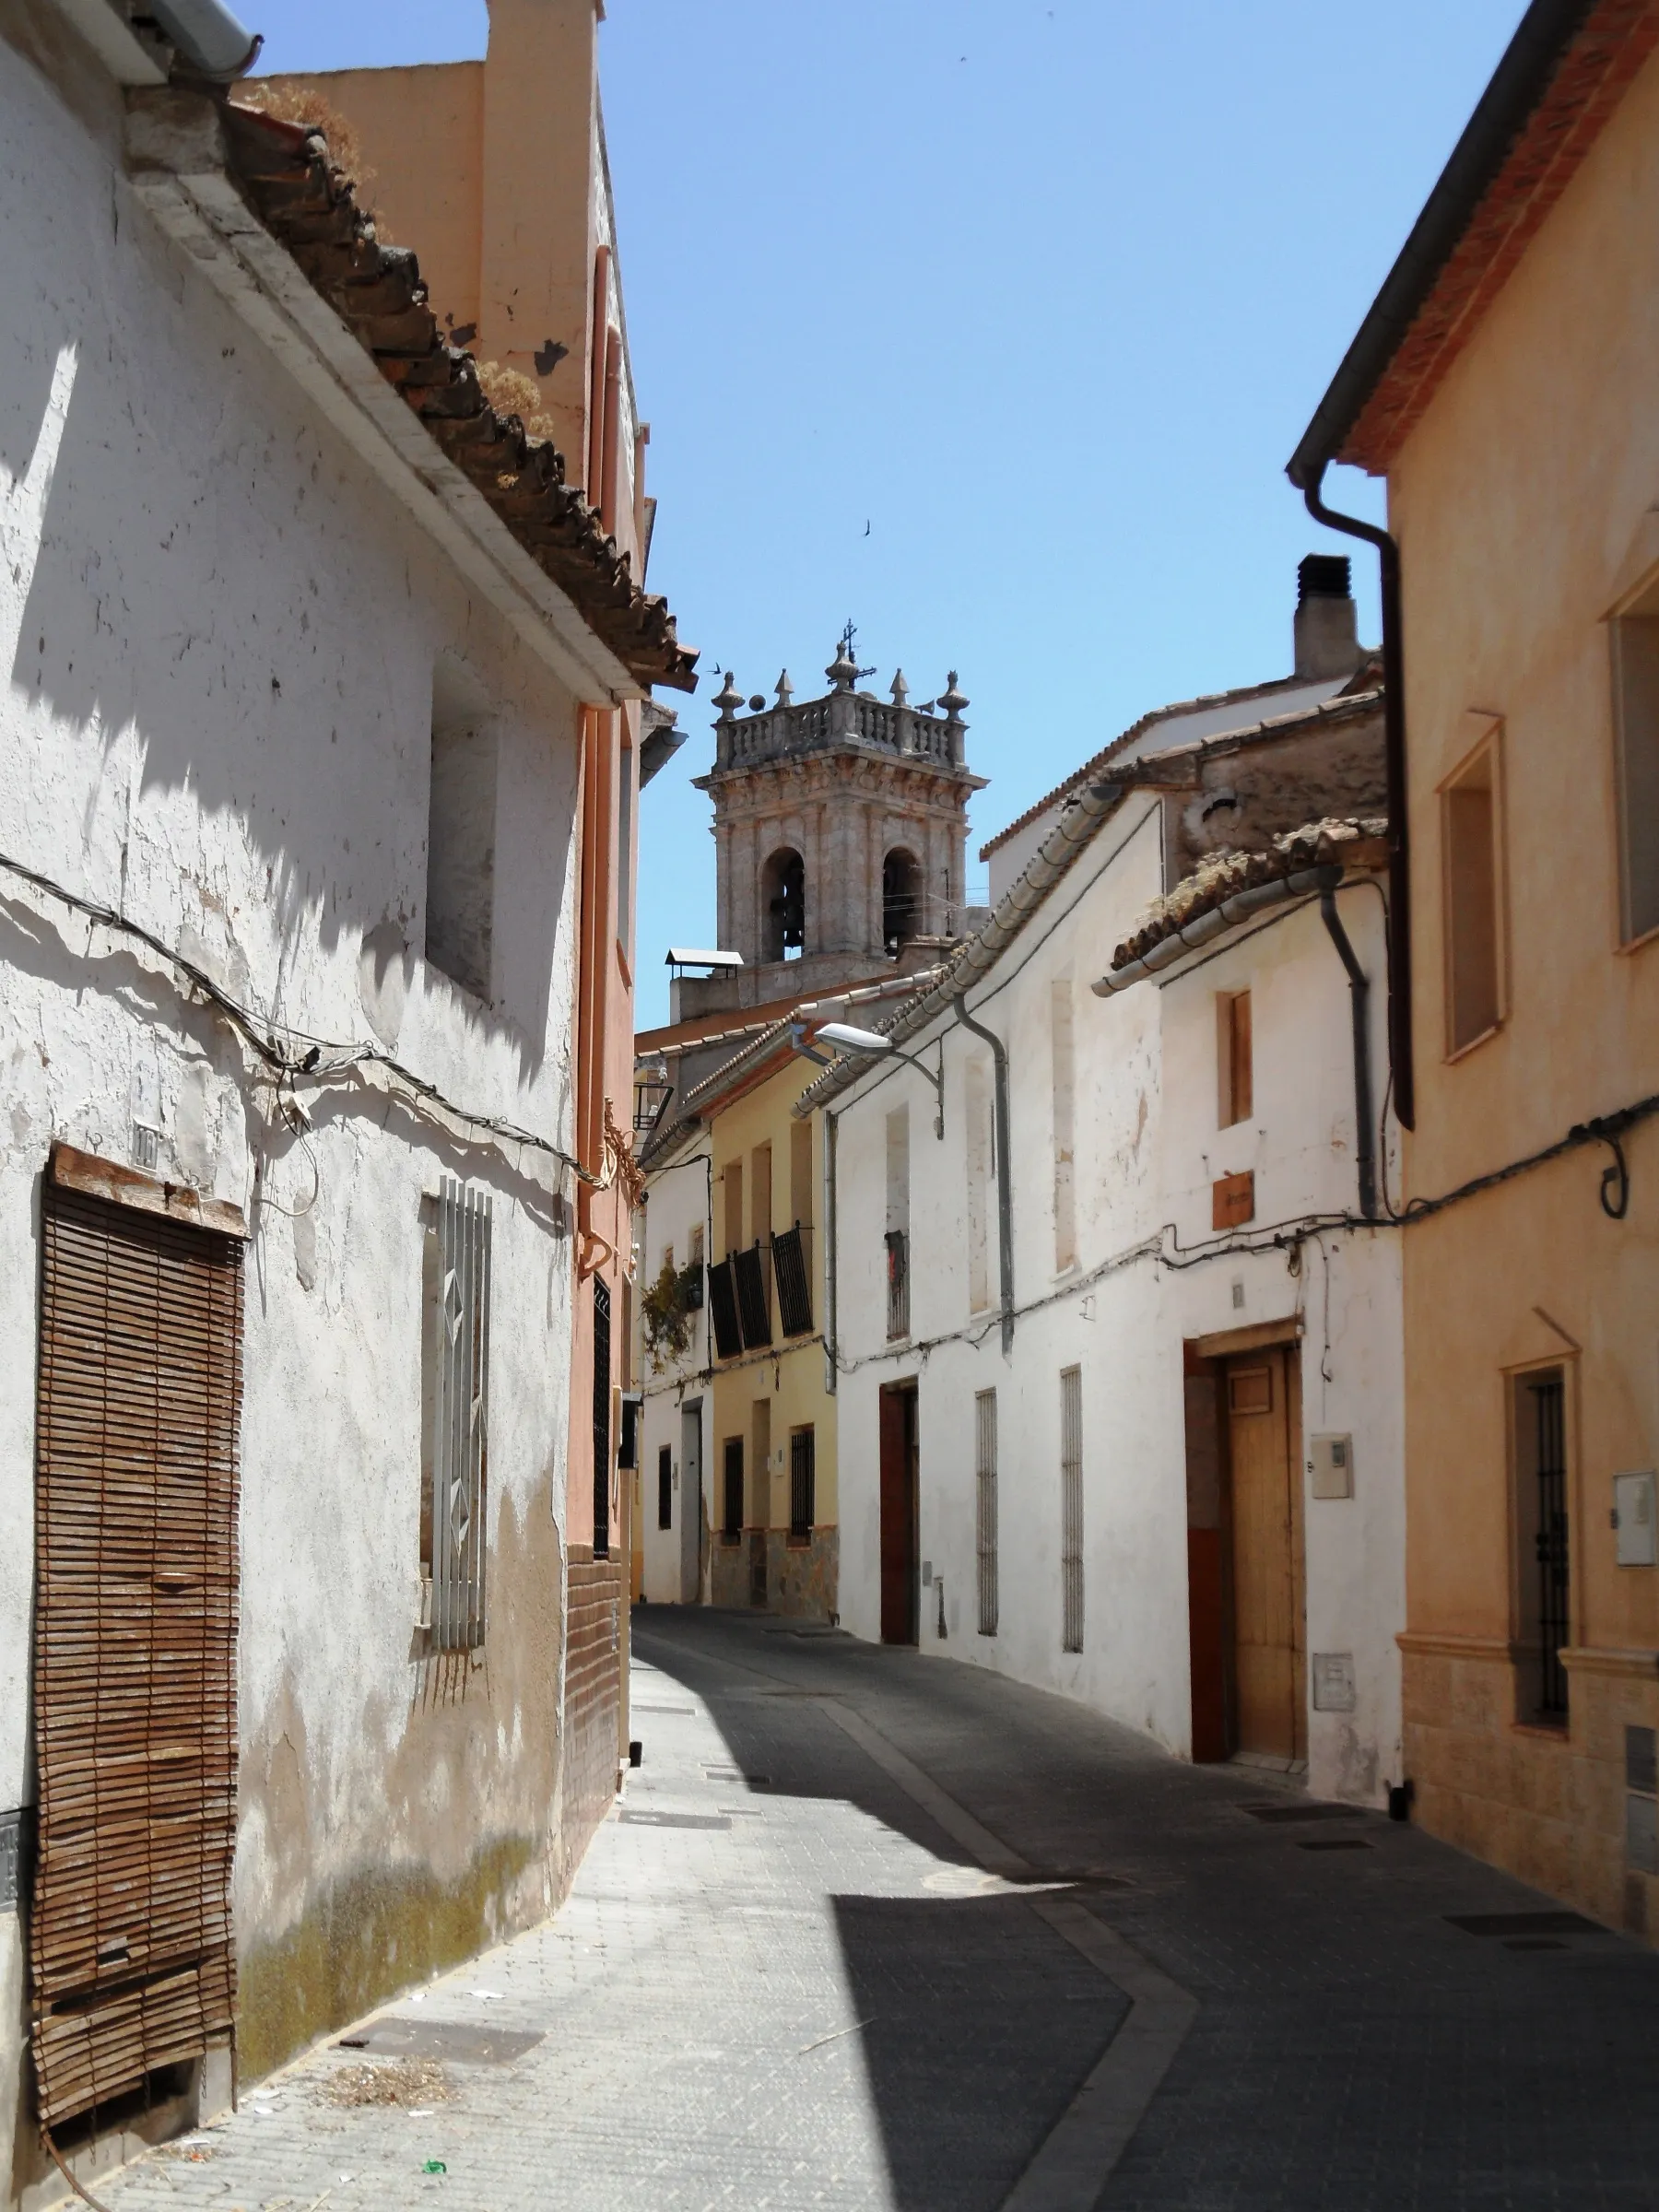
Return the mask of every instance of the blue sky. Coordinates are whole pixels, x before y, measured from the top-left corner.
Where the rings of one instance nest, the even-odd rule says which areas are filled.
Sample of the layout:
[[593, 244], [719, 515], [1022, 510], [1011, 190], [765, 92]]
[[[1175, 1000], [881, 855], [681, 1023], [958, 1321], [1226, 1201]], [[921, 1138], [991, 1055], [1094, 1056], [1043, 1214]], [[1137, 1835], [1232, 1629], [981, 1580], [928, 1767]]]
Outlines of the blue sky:
[[[683, 635], [750, 693], [789, 667], [799, 697], [813, 696], [846, 618], [883, 688], [899, 663], [921, 699], [959, 669], [974, 767], [993, 780], [973, 811], [974, 846], [1150, 705], [1286, 672], [1296, 561], [1308, 549], [1360, 550], [1312, 528], [1282, 467], [1522, 13], [1521, 0], [610, 0], [601, 65], [636, 382], [652, 430], [651, 487], [661, 500], [650, 582], [669, 595]], [[665, 1018], [665, 948], [713, 940], [713, 851], [707, 804], [688, 780], [709, 765], [712, 678], [679, 711], [689, 741], [645, 794], [638, 939], [641, 1026]], [[483, 0], [299, 0], [259, 13], [273, 70], [455, 58], [483, 52]], [[1373, 564], [1356, 561], [1365, 634], [1377, 634]], [[1359, 512], [1380, 513], [1377, 488], [1357, 478], [1340, 491]]]

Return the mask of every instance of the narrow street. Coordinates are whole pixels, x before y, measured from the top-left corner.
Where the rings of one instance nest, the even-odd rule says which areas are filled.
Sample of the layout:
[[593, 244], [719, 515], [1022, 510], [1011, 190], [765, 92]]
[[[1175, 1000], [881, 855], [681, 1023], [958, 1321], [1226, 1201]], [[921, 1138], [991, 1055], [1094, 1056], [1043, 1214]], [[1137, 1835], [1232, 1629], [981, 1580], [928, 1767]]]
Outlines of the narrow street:
[[[208, 2206], [266, 2212], [441, 2203], [459, 2212], [533, 2207], [891, 2206], [912, 2212], [1266, 2208], [1649, 2206], [1659, 2201], [1659, 2100], [1653, 2095], [1659, 1959], [1411, 1829], [1313, 1803], [1275, 1774], [1180, 1765], [1085, 1709], [966, 1667], [768, 1619], [659, 1607], [636, 1616], [632, 1714], [645, 1756], [556, 1918], [385, 2010], [244, 2096], [239, 2114], [102, 2183], [111, 2212]], [[366, 2065], [383, 2070], [403, 2104], [359, 2103]]]

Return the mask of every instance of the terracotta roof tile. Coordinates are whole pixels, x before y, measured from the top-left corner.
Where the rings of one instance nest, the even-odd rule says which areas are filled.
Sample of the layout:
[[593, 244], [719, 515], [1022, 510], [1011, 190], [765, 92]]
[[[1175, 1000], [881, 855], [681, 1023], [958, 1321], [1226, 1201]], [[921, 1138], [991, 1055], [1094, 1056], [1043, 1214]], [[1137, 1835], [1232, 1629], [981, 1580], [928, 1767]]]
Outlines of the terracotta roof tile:
[[694, 689], [697, 652], [680, 645], [666, 602], [634, 584], [629, 554], [620, 551], [582, 494], [566, 484], [563, 459], [550, 442], [530, 440], [517, 416], [499, 416], [486, 399], [472, 356], [447, 343], [432, 312], [414, 253], [379, 242], [371, 218], [357, 203], [352, 185], [331, 162], [322, 133], [229, 103], [223, 112], [234, 176], [258, 216], [357, 337], [441, 446], [630, 674], [643, 685]]

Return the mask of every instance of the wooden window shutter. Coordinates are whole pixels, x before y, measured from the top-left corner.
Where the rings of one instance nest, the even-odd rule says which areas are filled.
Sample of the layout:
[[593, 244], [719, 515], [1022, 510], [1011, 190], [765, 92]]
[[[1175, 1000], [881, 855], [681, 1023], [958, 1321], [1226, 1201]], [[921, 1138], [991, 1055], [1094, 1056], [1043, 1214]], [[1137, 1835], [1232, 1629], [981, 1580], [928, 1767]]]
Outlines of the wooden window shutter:
[[235, 1833], [238, 1455], [242, 1302], [241, 1245], [236, 1237], [180, 1221], [161, 1184], [121, 1206], [65, 1182], [80, 1155], [66, 1155], [43, 1184], [37, 1450], [34, 1718], [39, 1784], [38, 1854], [29, 1925], [40, 2117], [49, 2125], [139, 2088], [153, 2070], [197, 2057], [232, 2027], [236, 1984], [229, 1896]]

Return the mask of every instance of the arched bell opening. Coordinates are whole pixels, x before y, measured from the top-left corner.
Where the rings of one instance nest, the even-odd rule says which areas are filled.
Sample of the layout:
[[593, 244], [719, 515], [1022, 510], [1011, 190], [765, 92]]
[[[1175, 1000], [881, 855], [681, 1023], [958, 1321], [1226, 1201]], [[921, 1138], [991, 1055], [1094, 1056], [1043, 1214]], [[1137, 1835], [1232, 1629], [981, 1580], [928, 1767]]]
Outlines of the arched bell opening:
[[883, 865], [883, 938], [887, 951], [895, 955], [905, 942], [922, 933], [923, 881], [921, 866], [914, 855], [903, 848], [895, 848], [887, 854]]
[[782, 848], [771, 855], [762, 870], [763, 935], [764, 958], [768, 962], [800, 958], [805, 947], [806, 898], [806, 874], [804, 857], [792, 848]]

